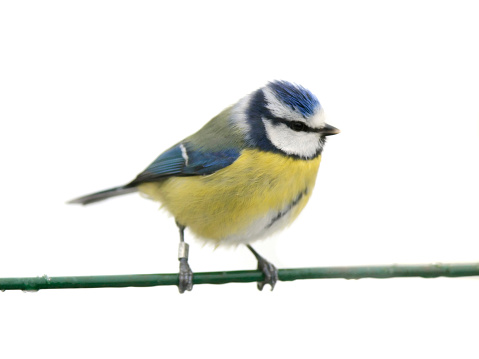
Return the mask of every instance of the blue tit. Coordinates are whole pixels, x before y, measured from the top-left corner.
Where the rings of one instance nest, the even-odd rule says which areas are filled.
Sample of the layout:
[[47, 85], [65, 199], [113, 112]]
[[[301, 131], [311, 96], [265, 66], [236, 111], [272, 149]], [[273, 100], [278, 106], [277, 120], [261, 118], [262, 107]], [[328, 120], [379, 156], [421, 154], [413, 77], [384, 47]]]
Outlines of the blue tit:
[[160, 203], [175, 219], [180, 231], [179, 262], [179, 291], [192, 290], [193, 274], [188, 264], [188, 246], [184, 239], [184, 231], [186, 227], [198, 237], [218, 245], [247, 245], [258, 261], [258, 269], [264, 272], [264, 281], [257, 284], [260, 291], [266, 283], [273, 289], [277, 279], [277, 269], [254, 250], [249, 243], [267, 237], [291, 224], [307, 204], [313, 190], [326, 137], [340, 132], [337, 128], [326, 124], [323, 110], [317, 98], [308, 90], [301, 86], [284, 81], [273, 81], [243, 98], [217, 115], [196, 133], [186, 138], [164, 152], [130, 183], [75, 199], [68, 203], [88, 204], [128, 193], [137, 192]]

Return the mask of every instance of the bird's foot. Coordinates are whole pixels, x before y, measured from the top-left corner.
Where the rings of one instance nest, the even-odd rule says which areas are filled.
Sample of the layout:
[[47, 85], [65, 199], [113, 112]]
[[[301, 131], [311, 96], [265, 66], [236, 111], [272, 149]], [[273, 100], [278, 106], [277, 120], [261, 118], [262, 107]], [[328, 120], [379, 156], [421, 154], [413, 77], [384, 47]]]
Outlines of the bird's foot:
[[278, 280], [278, 271], [275, 266], [260, 255], [248, 244], [247, 247], [251, 251], [258, 261], [258, 265], [257, 269], [263, 272], [264, 276], [264, 281], [256, 283], [258, 290], [262, 291], [265, 285], [269, 284], [271, 288], [271, 292], [273, 290], [275, 285]]
[[180, 261], [179, 270], [179, 279], [178, 288], [180, 293], [184, 293], [185, 291], [186, 290], [191, 291], [193, 286], [193, 273], [188, 263], [187, 258], [180, 258], [179, 261]]
[[262, 291], [265, 285], [268, 284], [270, 285], [272, 291], [278, 279], [278, 271], [276, 267], [271, 263], [261, 257], [258, 261], [258, 270], [262, 271], [264, 275], [264, 281], [260, 282], [257, 283], [257, 286], [258, 290]]

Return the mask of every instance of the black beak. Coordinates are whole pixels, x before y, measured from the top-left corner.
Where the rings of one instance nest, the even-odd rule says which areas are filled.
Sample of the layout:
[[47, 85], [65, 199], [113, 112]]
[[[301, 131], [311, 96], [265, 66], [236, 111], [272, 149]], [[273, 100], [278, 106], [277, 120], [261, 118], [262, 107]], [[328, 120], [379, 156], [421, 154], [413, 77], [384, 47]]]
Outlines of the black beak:
[[319, 130], [319, 134], [320, 133], [324, 136], [328, 136], [338, 134], [341, 132], [340, 130], [328, 124], [325, 124], [325, 126]]

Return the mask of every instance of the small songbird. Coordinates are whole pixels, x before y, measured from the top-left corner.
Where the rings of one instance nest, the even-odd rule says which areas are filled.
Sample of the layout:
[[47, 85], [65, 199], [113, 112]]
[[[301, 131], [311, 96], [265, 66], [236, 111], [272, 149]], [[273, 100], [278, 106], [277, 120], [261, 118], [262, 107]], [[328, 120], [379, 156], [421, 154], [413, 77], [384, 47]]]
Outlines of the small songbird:
[[196, 133], [186, 138], [164, 152], [130, 183], [75, 199], [68, 203], [88, 204], [132, 192], [138, 192], [160, 203], [175, 219], [180, 233], [179, 256], [179, 291], [191, 290], [193, 285], [193, 274], [188, 263], [188, 245], [184, 240], [184, 231], [187, 226], [197, 237], [218, 245], [246, 244], [258, 261], [258, 269], [264, 273], [264, 281], [257, 283], [261, 291], [266, 283], [273, 289], [278, 277], [277, 269], [254, 250], [249, 244], [284, 228], [293, 222], [308, 202], [314, 187], [323, 148], [327, 136], [340, 133], [338, 129], [325, 123], [324, 112], [317, 98], [304, 87], [284, 81], [273, 81], [243, 98], [217, 115]]

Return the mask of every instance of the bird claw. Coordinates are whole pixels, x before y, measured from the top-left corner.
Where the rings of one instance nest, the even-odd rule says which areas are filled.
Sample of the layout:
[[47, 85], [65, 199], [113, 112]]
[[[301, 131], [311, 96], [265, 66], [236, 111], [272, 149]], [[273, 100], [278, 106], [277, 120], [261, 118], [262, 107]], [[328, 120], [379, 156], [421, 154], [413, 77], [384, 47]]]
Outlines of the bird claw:
[[278, 280], [278, 271], [276, 267], [274, 265], [263, 258], [259, 259], [258, 260], [258, 270], [262, 271], [264, 275], [264, 281], [260, 282], [257, 283], [257, 286], [258, 290], [262, 291], [265, 285], [269, 284], [271, 288], [271, 292], [274, 289], [275, 285]]
[[187, 258], [180, 258], [179, 261], [180, 261], [179, 270], [179, 279], [178, 288], [180, 293], [184, 293], [187, 289], [187, 291], [191, 291], [193, 286], [193, 273], [188, 263]]

